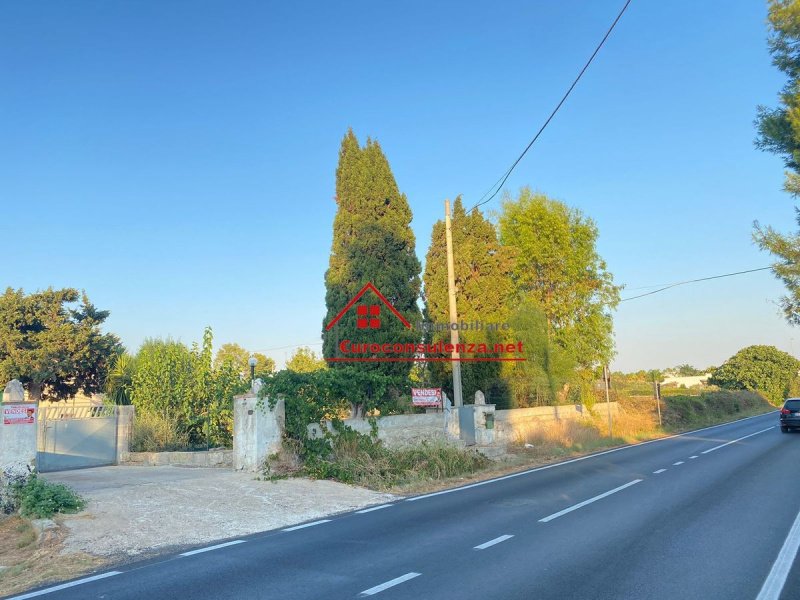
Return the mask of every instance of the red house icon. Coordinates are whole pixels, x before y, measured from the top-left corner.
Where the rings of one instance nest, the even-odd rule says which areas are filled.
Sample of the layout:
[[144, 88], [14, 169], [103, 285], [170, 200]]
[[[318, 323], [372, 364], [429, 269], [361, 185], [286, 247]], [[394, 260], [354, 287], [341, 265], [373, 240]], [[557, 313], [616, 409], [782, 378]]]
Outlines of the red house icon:
[[[410, 324], [372, 283], [368, 282], [326, 326], [326, 331], [331, 329], [362, 297], [368, 290], [373, 292], [378, 298], [403, 324], [408, 329], [413, 328]], [[381, 304], [361, 304], [356, 307], [357, 313], [357, 319], [356, 323], [358, 329], [379, 329], [381, 324], [380, 315]]]

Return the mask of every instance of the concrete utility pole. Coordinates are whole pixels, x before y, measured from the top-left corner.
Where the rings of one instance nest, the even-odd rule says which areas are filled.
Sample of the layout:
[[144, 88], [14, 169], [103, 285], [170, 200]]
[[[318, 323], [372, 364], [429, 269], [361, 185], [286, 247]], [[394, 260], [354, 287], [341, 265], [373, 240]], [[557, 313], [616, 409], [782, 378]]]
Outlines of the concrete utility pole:
[[[454, 407], [459, 407], [463, 406], [460, 363], [457, 347], [459, 340], [458, 320], [456, 303], [453, 248], [451, 226], [450, 204], [449, 199], [445, 199], [445, 206], [446, 243], [447, 249], [448, 289], [450, 320], [450, 336], [451, 342], [454, 346], [452, 354], [453, 361], [452, 363], [454, 398]], [[456, 328], [451, 327], [456, 323]]]

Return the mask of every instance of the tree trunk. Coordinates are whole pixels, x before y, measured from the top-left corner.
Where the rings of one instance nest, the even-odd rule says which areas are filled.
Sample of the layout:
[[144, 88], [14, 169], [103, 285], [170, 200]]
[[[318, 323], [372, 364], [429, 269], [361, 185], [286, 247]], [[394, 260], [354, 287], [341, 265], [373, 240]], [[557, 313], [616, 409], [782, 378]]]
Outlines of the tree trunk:
[[38, 403], [42, 400], [43, 383], [30, 382], [28, 385], [28, 393], [29, 401]]

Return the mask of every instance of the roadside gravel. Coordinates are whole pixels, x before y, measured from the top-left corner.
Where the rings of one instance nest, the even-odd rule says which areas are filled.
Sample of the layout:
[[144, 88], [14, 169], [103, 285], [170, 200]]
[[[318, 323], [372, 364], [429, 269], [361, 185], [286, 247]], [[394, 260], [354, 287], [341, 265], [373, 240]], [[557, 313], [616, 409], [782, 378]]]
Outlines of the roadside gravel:
[[43, 474], [47, 480], [67, 484], [88, 500], [87, 507], [82, 513], [58, 518], [67, 530], [62, 552], [84, 552], [98, 556], [122, 558], [154, 552], [164, 548], [200, 544], [226, 538], [264, 531], [393, 500], [393, 495], [324, 480], [292, 479], [273, 482], [256, 480], [253, 475], [222, 469], [187, 468], [170, 466], [157, 467], [116, 466]]

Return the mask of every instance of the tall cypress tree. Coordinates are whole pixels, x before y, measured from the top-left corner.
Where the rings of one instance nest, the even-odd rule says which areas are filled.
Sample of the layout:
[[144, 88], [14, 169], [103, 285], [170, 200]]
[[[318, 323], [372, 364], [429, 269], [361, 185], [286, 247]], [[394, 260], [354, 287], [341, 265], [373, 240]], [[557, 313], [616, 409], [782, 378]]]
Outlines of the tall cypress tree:
[[[368, 291], [357, 304], [380, 306], [380, 328], [362, 329], [357, 328], [357, 311], [355, 306], [345, 314], [331, 330], [325, 328], [367, 283], [371, 282], [404, 317], [408, 322], [415, 324], [421, 319], [417, 301], [421, 287], [420, 277], [421, 265], [415, 254], [415, 237], [410, 227], [412, 215], [406, 196], [400, 192], [388, 162], [378, 142], [369, 139], [363, 148], [350, 129], [342, 141], [336, 175], [336, 199], [338, 206], [333, 228], [333, 239], [329, 267], [325, 276], [327, 313], [323, 325], [323, 356], [327, 358], [340, 357], [339, 343], [347, 339], [360, 343], [409, 343], [418, 341], [419, 333], [416, 329], [407, 329], [399, 319], [388, 310], [372, 292]], [[411, 362], [354, 363], [358, 369], [407, 378]], [[331, 362], [332, 367], [352, 364]]]
[[[454, 203], [451, 223], [454, 251], [454, 269], [458, 315], [459, 321], [492, 323], [502, 323], [508, 320], [510, 299], [513, 287], [510, 274], [513, 262], [508, 249], [500, 246], [494, 226], [475, 208], [467, 215], [459, 196]], [[434, 323], [449, 323], [445, 225], [444, 220], [434, 223], [431, 242], [426, 258], [424, 278], [426, 317]], [[462, 383], [465, 403], [471, 403], [476, 390], [484, 391], [488, 401], [503, 406], [506, 402], [500, 363], [463, 362], [462, 367]], [[460, 342], [493, 344], [504, 339], [502, 330], [494, 333], [483, 331], [460, 331]], [[431, 377], [436, 384], [451, 390], [451, 364], [430, 362]], [[449, 341], [449, 331], [441, 331], [430, 335], [431, 341]]]

